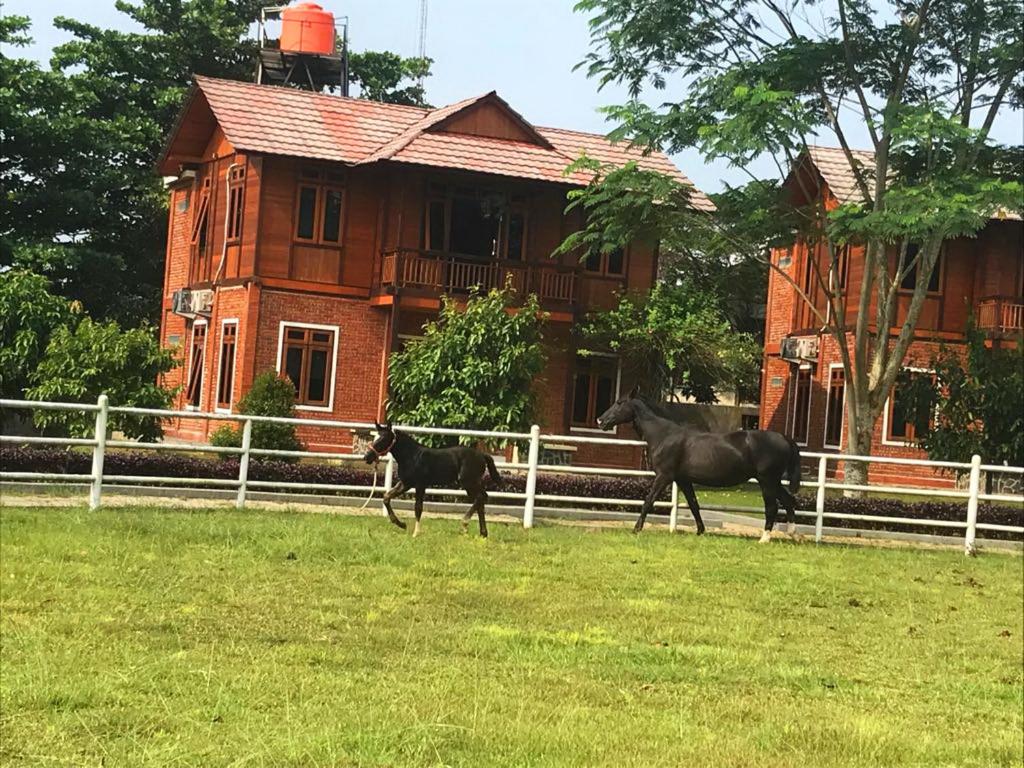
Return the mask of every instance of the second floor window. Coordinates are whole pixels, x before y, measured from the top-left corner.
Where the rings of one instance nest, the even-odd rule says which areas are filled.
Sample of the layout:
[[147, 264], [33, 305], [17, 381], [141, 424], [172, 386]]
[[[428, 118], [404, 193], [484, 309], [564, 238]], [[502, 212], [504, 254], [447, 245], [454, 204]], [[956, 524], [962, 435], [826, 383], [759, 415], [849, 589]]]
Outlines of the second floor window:
[[525, 260], [528, 220], [524, 198], [491, 190], [431, 184], [428, 189], [428, 197], [424, 218], [424, 247], [428, 250], [474, 256], [487, 259], [493, 258], [515, 260]]
[[586, 257], [584, 261], [584, 271], [605, 276], [620, 277], [625, 274], [625, 251], [620, 247], [604, 253], [598, 249], [592, 250]]
[[596, 419], [606, 411], [616, 399], [619, 374], [618, 358], [592, 355], [576, 355], [570, 414], [570, 424], [575, 427], [596, 428]]
[[299, 241], [325, 245], [340, 245], [343, 233], [343, 215], [344, 189], [341, 183], [342, 177], [334, 173], [316, 170], [305, 170], [300, 176], [296, 198], [295, 240]]
[[[913, 291], [916, 287], [919, 264], [916, 260], [919, 255], [919, 245], [911, 243], [907, 246], [907, 250], [903, 265], [912, 264], [905, 273], [900, 283], [900, 289], [906, 291]], [[939, 293], [941, 288], [941, 276], [943, 255], [941, 252], [929, 279], [927, 293]]]
[[209, 212], [211, 188], [211, 180], [207, 178], [203, 180], [198, 204], [194, 210], [190, 240], [196, 255], [200, 257], [204, 256], [207, 250], [209, 237]]
[[285, 325], [282, 329], [279, 372], [286, 374], [296, 388], [296, 403], [300, 405], [324, 408], [330, 405], [334, 374], [334, 362], [336, 331], [332, 329], [312, 328]]
[[225, 237], [227, 241], [238, 241], [241, 237], [244, 199], [245, 166], [239, 165], [230, 167], [228, 175], [228, 207]]

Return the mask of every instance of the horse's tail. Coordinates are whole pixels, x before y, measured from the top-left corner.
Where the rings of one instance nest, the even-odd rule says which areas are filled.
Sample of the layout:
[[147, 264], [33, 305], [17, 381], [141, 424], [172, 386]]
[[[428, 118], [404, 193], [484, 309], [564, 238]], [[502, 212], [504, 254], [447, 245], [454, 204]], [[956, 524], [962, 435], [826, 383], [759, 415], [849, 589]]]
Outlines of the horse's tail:
[[501, 483], [501, 476], [496, 467], [494, 460], [490, 455], [485, 453], [484, 457], [489, 475], [493, 484], [498, 487]]
[[801, 459], [799, 447], [792, 438], [787, 437], [790, 449], [789, 463], [787, 468], [790, 487], [790, 491], [795, 494], [799, 491], [801, 475]]

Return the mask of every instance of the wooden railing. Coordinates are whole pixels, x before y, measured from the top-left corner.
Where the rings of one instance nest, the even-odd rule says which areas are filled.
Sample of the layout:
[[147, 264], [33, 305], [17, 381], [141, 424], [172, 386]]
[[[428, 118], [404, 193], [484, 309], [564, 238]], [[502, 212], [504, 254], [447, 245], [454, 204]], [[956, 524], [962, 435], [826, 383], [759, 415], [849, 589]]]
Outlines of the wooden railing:
[[453, 294], [466, 293], [474, 286], [484, 290], [509, 286], [520, 294], [535, 293], [542, 302], [572, 303], [576, 301], [576, 270], [570, 267], [515, 261], [483, 260], [475, 257], [410, 249], [385, 251], [383, 255], [380, 277], [381, 288], [411, 288], [438, 293]]
[[984, 298], [979, 302], [977, 310], [977, 319], [978, 327], [984, 330], [1005, 333], [1020, 333], [1024, 328], [1024, 298], [997, 296]]

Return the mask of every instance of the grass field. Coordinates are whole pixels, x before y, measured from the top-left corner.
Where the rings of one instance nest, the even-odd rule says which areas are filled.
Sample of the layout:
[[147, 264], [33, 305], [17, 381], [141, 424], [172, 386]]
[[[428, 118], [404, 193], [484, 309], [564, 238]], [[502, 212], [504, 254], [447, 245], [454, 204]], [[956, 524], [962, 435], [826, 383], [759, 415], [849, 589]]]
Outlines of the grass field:
[[956, 552], [774, 542], [766, 548], [744, 538], [646, 533], [554, 526], [533, 530], [492, 523], [489, 541], [461, 535], [453, 521], [428, 518], [417, 541], [378, 518], [266, 512], [46, 509], [3, 508], [0, 512], [0, 764], [7, 766], [429, 766], [1019, 766], [1024, 748], [1024, 562], [1019, 556], [992, 554], [969, 560]]

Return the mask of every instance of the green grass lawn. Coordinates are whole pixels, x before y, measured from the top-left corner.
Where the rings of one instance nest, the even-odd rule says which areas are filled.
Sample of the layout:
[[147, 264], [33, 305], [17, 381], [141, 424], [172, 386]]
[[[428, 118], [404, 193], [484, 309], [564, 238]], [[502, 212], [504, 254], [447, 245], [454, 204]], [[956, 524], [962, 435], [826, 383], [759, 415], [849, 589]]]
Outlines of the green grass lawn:
[[752, 539], [647, 532], [638, 538], [621, 529], [550, 526], [532, 530], [492, 523], [489, 541], [459, 534], [456, 522], [429, 517], [417, 541], [375, 517], [259, 512], [2, 508], [0, 512], [0, 764], [7, 766], [758, 766], [1018, 766], [1022, 764], [1024, 562], [1019, 556], [990, 554], [970, 560], [955, 552], [775, 542], [759, 547]]

